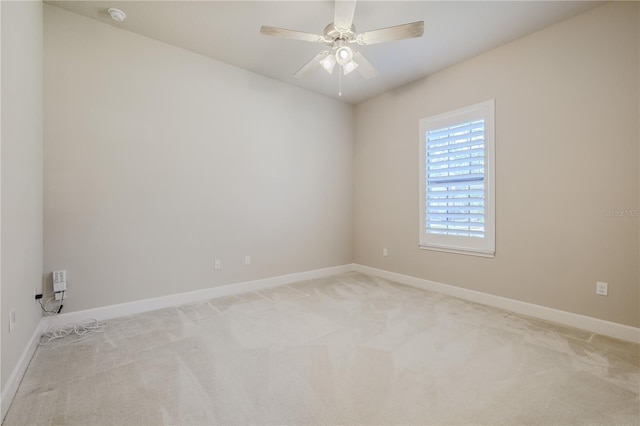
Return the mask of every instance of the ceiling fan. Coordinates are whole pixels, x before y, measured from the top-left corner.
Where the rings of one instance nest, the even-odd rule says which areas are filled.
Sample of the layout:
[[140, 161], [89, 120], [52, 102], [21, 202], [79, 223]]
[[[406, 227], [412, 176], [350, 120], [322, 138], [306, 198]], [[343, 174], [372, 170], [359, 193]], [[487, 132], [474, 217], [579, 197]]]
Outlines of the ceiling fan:
[[309, 33], [268, 26], [262, 26], [260, 32], [265, 35], [289, 38], [299, 40], [326, 44], [330, 48], [320, 53], [295, 73], [294, 77], [302, 77], [319, 67], [324, 69], [331, 74], [337, 63], [342, 70], [342, 74], [346, 75], [357, 69], [366, 80], [378, 75], [377, 71], [358, 50], [354, 49], [349, 45], [368, 45], [423, 36], [424, 29], [424, 20], [391, 27], [378, 29], [357, 34], [353, 23], [353, 19], [357, 0], [335, 0], [334, 21], [326, 26], [323, 35]]

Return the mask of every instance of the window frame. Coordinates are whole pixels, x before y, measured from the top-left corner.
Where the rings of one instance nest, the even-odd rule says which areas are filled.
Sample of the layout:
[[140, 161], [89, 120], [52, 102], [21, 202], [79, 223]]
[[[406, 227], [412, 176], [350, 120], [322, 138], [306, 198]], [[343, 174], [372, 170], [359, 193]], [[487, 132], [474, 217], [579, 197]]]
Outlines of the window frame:
[[[495, 257], [495, 110], [495, 99], [440, 114], [421, 119], [419, 123], [420, 134], [419, 139], [419, 174], [420, 178], [419, 191], [419, 248], [444, 252], [487, 257]], [[426, 190], [427, 132], [470, 122], [479, 119], [484, 119], [484, 236], [480, 237], [434, 234], [427, 233], [427, 194]]]

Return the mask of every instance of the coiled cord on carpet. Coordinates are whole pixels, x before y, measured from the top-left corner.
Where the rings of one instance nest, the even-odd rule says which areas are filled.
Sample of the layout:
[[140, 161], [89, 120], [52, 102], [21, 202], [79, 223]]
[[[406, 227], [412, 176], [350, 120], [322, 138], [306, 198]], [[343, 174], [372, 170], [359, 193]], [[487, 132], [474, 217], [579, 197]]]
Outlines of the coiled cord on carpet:
[[[48, 330], [44, 333], [42, 335], [39, 342], [40, 345], [45, 345], [55, 340], [74, 334], [82, 338], [86, 337], [91, 334], [96, 333], [103, 332], [107, 325], [107, 322], [100, 322], [96, 319], [92, 318], [82, 323], [72, 323], [56, 328]], [[80, 340], [75, 338], [74, 342]]]

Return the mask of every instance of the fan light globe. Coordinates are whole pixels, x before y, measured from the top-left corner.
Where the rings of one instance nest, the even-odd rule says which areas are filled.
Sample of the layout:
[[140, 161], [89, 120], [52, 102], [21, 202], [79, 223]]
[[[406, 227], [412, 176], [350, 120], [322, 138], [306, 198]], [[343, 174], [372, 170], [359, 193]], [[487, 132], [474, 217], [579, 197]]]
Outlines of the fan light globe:
[[353, 53], [350, 47], [346, 46], [341, 46], [336, 50], [335, 55], [337, 62], [342, 66], [352, 61]]
[[321, 59], [320, 62], [321, 66], [329, 73], [331, 74], [333, 70], [336, 63], [336, 58], [332, 55], [328, 55]]
[[351, 60], [350, 62], [346, 63], [343, 67], [343, 71], [344, 75], [347, 75], [358, 67], [358, 65], [355, 61]]

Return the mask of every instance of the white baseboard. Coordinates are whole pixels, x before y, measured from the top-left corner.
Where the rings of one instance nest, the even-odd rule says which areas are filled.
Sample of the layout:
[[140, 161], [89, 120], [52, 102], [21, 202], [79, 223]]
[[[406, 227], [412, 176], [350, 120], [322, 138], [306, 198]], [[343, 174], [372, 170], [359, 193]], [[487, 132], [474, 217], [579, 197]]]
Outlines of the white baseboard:
[[91, 318], [100, 321], [220, 297], [244, 293], [310, 279], [319, 278], [351, 271], [355, 271], [387, 279], [415, 287], [445, 294], [462, 299], [569, 326], [640, 344], [640, 329], [634, 327], [547, 307], [489, 294], [415, 277], [357, 264], [348, 264], [339, 266], [237, 283], [194, 291], [159, 297], [67, 313], [46, 319], [44, 330], [70, 323], [78, 323]]
[[71, 323], [79, 323], [88, 319], [94, 319], [101, 321], [124, 316], [210, 299], [244, 293], [297, 282], [339, 274], [353, 270], [352, 264], [338, 266], [250, 281], [236, 283], [215, 287], [171, 295], [129, 302], [62, 314], [47, 318], [47, 328], [59, 327]]
[[415, 287], [445, 294], [462, 299], [511, 311], [517, 313], [589, 331], [595, 333], [633, 342], [640, 343], [640, 329], [634, 327], [560, 310], [511, 299], [423, 279], [361, 265], [353, 264], [353, 270]]
[[46, 319], [42, 318], [31, 337], [20, 358], [10, 374], [6, 384], [2, 389], [0, 404], [1, 410], [0, 423], [3, 421], [6, 414], [16, 393], [20, 383], [33, 356], [38, 346], [41, 334], [46, 330], [47, 323]]

